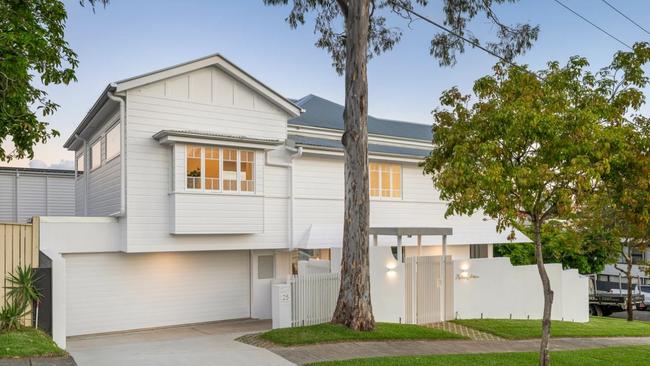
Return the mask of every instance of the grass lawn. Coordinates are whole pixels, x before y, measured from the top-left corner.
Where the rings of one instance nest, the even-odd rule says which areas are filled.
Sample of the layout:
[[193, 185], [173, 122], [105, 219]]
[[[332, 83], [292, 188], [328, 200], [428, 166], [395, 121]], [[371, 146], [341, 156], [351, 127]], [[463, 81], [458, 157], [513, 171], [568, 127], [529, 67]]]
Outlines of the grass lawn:
[[[599, 317], [592, 317], [588, 323], [579, 323], [555, 321], [552, 322], [551, 333], [553, 338], [570, 337], [638, 337], [643, 336], [650, 337], [650, 322], [635, 321], [631, 322], [622, 319]], [[541, 320], [504, 320], [482, 319], [475, 319], [473, 320], [455, 320], [456, 323], [489, 333], [508, 339], [520, 339], [541, 338]]]
[[9, 358], [39, 356], [63, 356], [68, 354], [65, 351], [59, 348], [49, 336], [41, 331], [31, 328], [26, 328], [21, 330], [6, 332], [0, 332], [0, 358]]
[[[452, 355], [420, 356], [394, 357], [361, 359], [316, 363], [310, 365], [327, 366], [381, 366], [385, 365], [398, 366], [446, 366], [450, 365], [459, 366], [525, 366], [536, 365], [538, 360], [538, 353], [489, 353], [487, 354], [474, 354]], [[587, 350], [552, 352], [551, 357], [553, 366], [582, 366], [586, 365], [593, 366], [636, 366], [650, 363], [650, 346], [636, 346], [632, 347], [615, 347]]]
[[415, 325], [396, 324], [388, 323], [376, 323], [375, 330], [366, 332], [353, 331], [341, 325], [335, 324], [326, 323], [317, 325], [291, 328], [275, 329], [262, 334], [261, 338], [284, 346], [347, 341], [399, 340], [460, 339], [465, 339], [464, 337], [438, 329], [427, 328]]

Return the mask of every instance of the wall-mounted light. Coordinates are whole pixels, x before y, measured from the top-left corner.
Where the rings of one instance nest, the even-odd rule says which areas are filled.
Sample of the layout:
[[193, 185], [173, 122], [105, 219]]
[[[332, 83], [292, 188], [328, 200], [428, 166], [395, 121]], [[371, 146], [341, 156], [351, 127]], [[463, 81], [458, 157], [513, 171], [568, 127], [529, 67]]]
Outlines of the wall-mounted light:
[[396, 273], [395, 269], [397, 268], [397, 262], [393, 261], [390, 262], [386, 264], [387, 272], [387, 276], [390, 277], [395, 277], [397, 273]]

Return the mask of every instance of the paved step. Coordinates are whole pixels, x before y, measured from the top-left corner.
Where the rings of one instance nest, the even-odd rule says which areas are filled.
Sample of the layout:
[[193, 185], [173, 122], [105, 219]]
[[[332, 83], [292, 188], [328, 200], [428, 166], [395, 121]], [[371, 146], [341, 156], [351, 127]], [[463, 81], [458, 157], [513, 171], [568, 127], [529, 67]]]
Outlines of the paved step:
[[498, 336], [471, 328], [458, 324], [451, 322], [440, 322], [423, 325], [426, 327], [440, 329], [453, 333], [461, 335], [475, 341], [505, 341], [505, 339]]

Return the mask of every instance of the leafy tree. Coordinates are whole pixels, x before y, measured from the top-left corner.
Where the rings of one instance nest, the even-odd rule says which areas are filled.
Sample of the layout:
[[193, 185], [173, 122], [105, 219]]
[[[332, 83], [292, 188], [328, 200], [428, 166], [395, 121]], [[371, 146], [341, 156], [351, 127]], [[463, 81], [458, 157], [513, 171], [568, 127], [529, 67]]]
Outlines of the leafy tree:
[[[550, 62], [545, 70], [533, 72], [524, 67], [495, 65], [494, 74], [477, 80], [474, 85], [475, 103], [456, 88], [444, 92], [440, 100], [442, 107], [434, 111], [434, 148], [423, 164], [425, 173], [431, 174], [434, 183], [441, 193], [441, 198], [449, 201], [447, 214], [470, 214], [479, 211], [497, 219], [499, 230], [526, 220], [532, 227], [536, 262], [544, 292], [543, 329], [540, 347], [540, 365], [550, 365], [548, 342], [550, 337], [553, 294], [543, 260], [542, 226], [550, 220], [567, 218], [591, 196], [594, 186], [608, 170], [610, 148], [601, 142], [605, 121], [624, 121], [626, 111], [640, 108], [639, 87], [647, 44], [641, 43], [634, 46], [634, 52], [617, 52], [611, 65], [595, 74], [588, 70], [588, 60], [573, 56], [563, 67], [557, 62]], [[614, 73], [628, 80], [621, 88], [610, 81]]]
[[[338, 301], [332, 321], [357, 330], [370, 330], [374, 328], [370, 292], [368, 261], [369, 219], [369, 193], [367, 144], [367, 121], [368, 103], [367, 80], [367, 60], [392, 49], [402, 36], [401, 29], [389, 26], [389, 16], [412, 20], [414, 6], [426, 6], [429, 0], [263, 0], [266, 5], [283, 5], [292, 4], [292, 10], [286, 20], [293, 29], [303, 25], [311, 12], [315, 13], [315, 32], [318, 37], [315, 45], [328, 51], [334, 67], [339, 74], [345, 74], [345, 87], [344, 132], [342, 138], [345, 154], [345, 207], [343, 247], [341, 273], [342, 278]], [[468, 31], [469, 22], [480, 14], [484, 14], [490, 22], [497, 26], [497, 39], [483, 46], [506, 59], [511, 59], [527, 50], [536, 39], [539, 29], [527, 24], [509, 26], [501, 22], [492, 8], [494, 4], [513, 3], [519, 0], [444, 0], [441, 12], [446, 26], [458, 35], [470, 38], [477, 45], [480, 41]], [[456, 54], [464, 52], [466, 44], [459, 37], [445, 33], [438, 33], [431, 40], [430, 53], [442, 65], [453, 65], [456, 61]]]
[[[570, 222], [550, 221], [542, 225], [541, 234], [544, 263], [561, 263], [565, 269], [573, 268], [578, 270], [581, 274], [590, 274], [602, 272], [606, 264], [614, 263], [619, 252], [618, 247], [613, 239], [612, 235], [601, 228], [578, 229]], [[530, 265], [536, 263], [535, 254], [535, 245], [527, 243], [520, 243], [516, 244], [503, 244], [494, 247], [495, 256], [508, 257], [513, 265]], [[531, 225], [522, 225], [518, 227], [528, 237], [533, 237], [534, 233]]]
[[[76, 80], [75, 71], [78, 65], [77, 57], [64, 38], [65, 23], [67, 15], [63, 2], [56, 0], [0, 0], [0, 161], [9, 161], [15, 158], [33, 158], [33, 146], [38, 143], [44, 143], [49, 139], [59, 135], [58, 131], [49, 128], [47, 123], [39, 118], [53, 114], [59, 106], [48, 98], [48, 94], [33, 81], [37, 77], [43, 85], [66, 84]], [[2, 144], [8, 137], [13, 141], [14, 150], [7, 152], [2, 148]], [[109, 0], [86, 0], [92, 6], [101, 3], [106, 4]]]

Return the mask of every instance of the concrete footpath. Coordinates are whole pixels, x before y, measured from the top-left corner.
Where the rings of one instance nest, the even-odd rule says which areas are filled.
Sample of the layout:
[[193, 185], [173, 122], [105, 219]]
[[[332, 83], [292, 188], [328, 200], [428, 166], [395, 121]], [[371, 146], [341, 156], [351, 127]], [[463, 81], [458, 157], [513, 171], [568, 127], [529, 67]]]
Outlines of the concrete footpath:
[[[513, 341], [495, 340], [487, 340], [477, 341], [473, 340], [425, 341], [384, 341], [336, 343], [288, 347], [271, 347], [271, 351], [298, 365], [302, 365], [315, 362], [377, 357], [431, 355], [452, 354], [515, 352], [534, 352], [539, 350], [539, 339]], [[610, 338], [556, 338], [551, 340], [550, 347], [552, 351], [572, 350], [611, 347], [616, 346], [650, 345], [650, 337], [614, 337]]]

